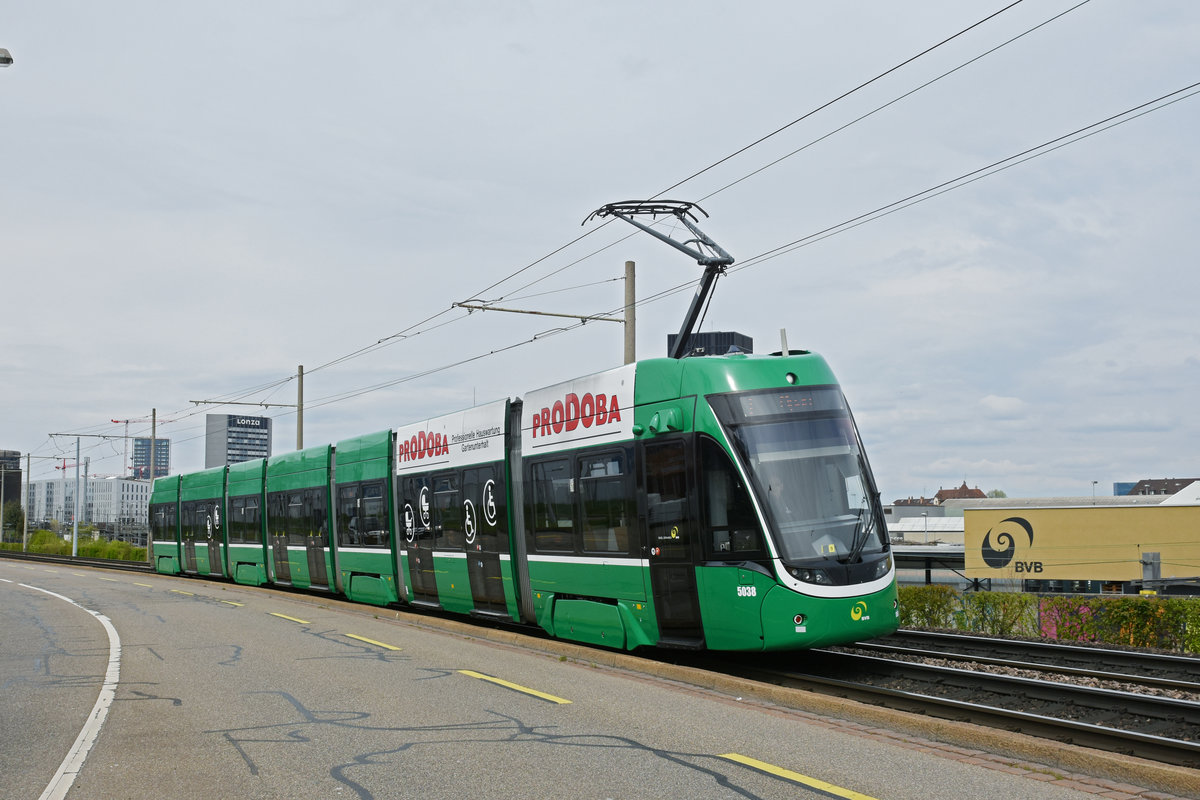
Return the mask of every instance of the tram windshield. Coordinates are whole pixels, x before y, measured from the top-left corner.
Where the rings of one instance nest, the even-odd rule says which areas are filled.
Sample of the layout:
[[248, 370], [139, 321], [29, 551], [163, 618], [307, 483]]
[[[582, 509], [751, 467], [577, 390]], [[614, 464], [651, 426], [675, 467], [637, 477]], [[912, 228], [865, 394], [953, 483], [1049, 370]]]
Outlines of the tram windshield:
[[785, 560], [793, 562], [820, 560], [854, 561], [862, 553], [881, 553], [888, 544], [873, 483], [848, 406], [838, 387], [798, 387], [709, 396], [708, 400], [733, 441], [748, 472], [755, 491], [766, 510], [772, 532]]

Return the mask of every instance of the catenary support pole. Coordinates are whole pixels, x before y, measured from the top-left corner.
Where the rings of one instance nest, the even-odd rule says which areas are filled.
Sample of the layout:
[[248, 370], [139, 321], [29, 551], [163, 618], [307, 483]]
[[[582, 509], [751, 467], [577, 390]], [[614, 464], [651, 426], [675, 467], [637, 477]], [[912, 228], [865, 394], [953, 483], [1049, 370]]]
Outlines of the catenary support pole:
[[304, 370], [303, 365], [298, 365], [298, 372], [297, 395], [296, 436], [296, 450], [303, 450], [303, 392]]
[[624, 323], [624, 364], [630, 364], [636, 362], [636, 318], [635, 261], [625, 261], [625, 288]]
[[72, 533], [72, 556], [77, 558], [78, 552], [78, 519], [80, 510], [80, 437], [77, 436], [76, 460], [75, 465], [75, 482], [74, 507]]
[[23, 521], [22, 552], [28, 552], [28, 521], [31, 503], [29, 501], [29, 487], [31, 484], [31, 476], [30, 472], [31, 464], [31, 453], [26, 453], [26, 487], [23, 492], [25, 512]]

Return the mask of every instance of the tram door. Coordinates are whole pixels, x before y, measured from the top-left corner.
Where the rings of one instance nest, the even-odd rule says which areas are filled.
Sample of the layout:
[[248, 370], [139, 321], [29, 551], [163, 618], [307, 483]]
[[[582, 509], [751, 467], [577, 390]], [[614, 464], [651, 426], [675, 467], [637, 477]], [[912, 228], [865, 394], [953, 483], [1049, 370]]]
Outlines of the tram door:
[[703, 631], [697, 594], [696, 567], [696, 527], [689, 508], [688, 490], [687, 447], [683, 439], [660, 441], [645, 444], [644, 476], [647, 518], [647, 547], [650, 566], [649, 570], [660, 635], [660, 643], [668, 645], [697, 646], [703, 643]]
[[223, 576], [224, 572], [221, 548], [221, 538], [219, 505], [214, 502], [208, 509], [206, 517], [206, 535], [209, 563], [209, 574]]
[[309, 488], [304, 491], [303, 513], [307, 523], [303, 528], [306, 555], [310, 585], [314, 588], [327, 588], [329, 584], [326, 555], [329, 544], [329, 513], [327, 499], [327, 489]]
[[278, 583], [290, 584], [292, 579], [288, 552], [290, 523], [289, 508], [300, 505], [300, 494], [280, 491], [269, 494], [267, 498], [267, 520], [274, 576], [273, 580]]
[[182, 513], [181, 536], [183, 541], [184, 561], [184, 570], [193, 573], [198, 573], [198, 565], [195, 542], [196, 517], [198, 509], [196, 503], [182, 503]]
[[279, 583], [290, 583], [291, 579], [288, 555], [288, 537], [286, 531], [272, 530], [270, 534], [272, 557], [275, 579]]
[[431, 481], [426, 477], [408, 477], [398, 482], [399, 501], [404, 529], [404, 547], [408, 557], [409, 573], [414, 603], [438, 604], [438, 598], [433, 557], [435, 538], [433, 519], [434, 514]]
[[462, 523], [469, 578], [475, 611], [484, 614], [506, 614], [507, 605], [505, 601], [501, 555], [508, 552], [507, 513], [505, 506], [505, 491], [499, 467], [493, 465], [467, 469], [462, 472]]

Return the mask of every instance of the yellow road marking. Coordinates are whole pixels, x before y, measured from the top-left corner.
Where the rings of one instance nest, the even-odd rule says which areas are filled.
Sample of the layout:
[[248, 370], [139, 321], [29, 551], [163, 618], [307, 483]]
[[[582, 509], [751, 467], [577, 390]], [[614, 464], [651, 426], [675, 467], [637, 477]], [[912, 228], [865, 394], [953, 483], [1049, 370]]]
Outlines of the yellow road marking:
[[572, 701], [561, 698], [497, 678], [473, 671], [469, 670], [458, 670], [458, 673], [471, 677], [487, 681], [524, 693], [528, 694], [559, 704], [570, 704]]
[[134, 585], [143, 587], [148, 588], [153, 588], [153, 585], [148, 584], [138, 583], [135, 582]]
[[113, 582], [121, 582], [120, 580], [102, 577], [97, 578], [102, 581]]
[[832, 795], [850, 800], [876, 800], [870, 796], [834, 785], [817, 779], [736, 753], [728, 753], [719, 755], [719, 757], [734, 761], [759, 770], [809, 787]]
[[244, 604], [232, 601], [224, 600], [220, 600], [220, 602], [228, 604], [237, 607], [243, 607]]
[[310, 624], [309, 621], [304, 620], [296, 618], [282, 614], [274, 612], [268, 612], [270, 615], [301, 624]]
[[354, 634], [348, 633], [345, 636], [389, 650], [394, 651], [399, 651], [401, 648], [384, 643]]
[[189, 592], [181, 590], [171, 589], [170, 592], [188, 596], [195, 596], [194, 593]]

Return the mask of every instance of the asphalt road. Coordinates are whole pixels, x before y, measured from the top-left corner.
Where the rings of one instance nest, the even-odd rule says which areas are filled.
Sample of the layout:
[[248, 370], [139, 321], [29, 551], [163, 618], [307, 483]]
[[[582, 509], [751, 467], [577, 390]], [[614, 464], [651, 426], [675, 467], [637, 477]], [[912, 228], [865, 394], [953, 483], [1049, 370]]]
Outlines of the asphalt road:
[[39, 798], [95, 712], [113, 653], [110, 638], [96, 613], [110, 620], [119, 640], [119, 675], [113, 701], [66, 797], [75, 798], [475, 798], [749, 798], [862, 797], [926, 800], [931, 797], [1094, 798], [1069, 786], [968, 763], [765, 703], [593, 663], [582, 648], [568, 657], [476, 637], [462, 625], [438, 626], [389, 611], [212, 582], [0, 561], [0, 765], [4, 798]]

